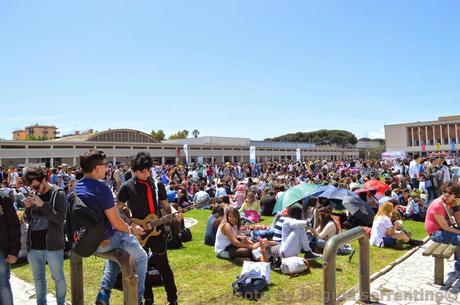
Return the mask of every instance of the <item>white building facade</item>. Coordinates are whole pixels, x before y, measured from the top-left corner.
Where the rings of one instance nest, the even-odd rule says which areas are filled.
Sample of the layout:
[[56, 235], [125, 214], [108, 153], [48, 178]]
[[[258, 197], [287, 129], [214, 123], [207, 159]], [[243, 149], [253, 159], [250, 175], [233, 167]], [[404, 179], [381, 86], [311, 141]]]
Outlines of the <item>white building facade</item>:
[[141, 151], [148, 151], [157, 163], [171, 164], [184, 161], [183, 143], [189, 146], [189, 154], [191, 162], [197, 162], [201, 160], [206, 163], [212, 162], [216, 163], [231, 162], [249, 162], [249, 154], [250, 146], [256, 146], [256, 162], [296, 160], [296, 150], [300, 149], [302, 161], [313, 160], [348, 160], [357, 159], [359, 155], [358, 150], [354, 148], [340, 148], [332, 146], [328, 147], [324, 146], [319, 147], [313, 144], [305, 143], [297, 143], [252, 141], [246, 138], [202, 137], [156, 143], [149, 135], [136, 130], [122, 129], [117, 129], [96, 133], [67, 137], [51, 141], [0, 141], [0, 166], [8, 167], [26, 163], [45, 163], [49, 168], [64, 163], [73, 166], [78, 166], [80, 156], [91, 148], [99, 149], [105, 152], [109, 161], [113, 164], [123, 163], [128, 164], [130, 157]]
[[433, 152], [442, 152], [458, 154], [460, 147], [459, 143], [460, 129], [460, 115], [458, 116], [451, 116], [439, 117], [437, 121], [430, 121], [399, 124], [389, 125], [385, 125], [385, 129], [386, 151], [403, 151], [409, 154], [420, 153], [423, 155], [427, 155]]

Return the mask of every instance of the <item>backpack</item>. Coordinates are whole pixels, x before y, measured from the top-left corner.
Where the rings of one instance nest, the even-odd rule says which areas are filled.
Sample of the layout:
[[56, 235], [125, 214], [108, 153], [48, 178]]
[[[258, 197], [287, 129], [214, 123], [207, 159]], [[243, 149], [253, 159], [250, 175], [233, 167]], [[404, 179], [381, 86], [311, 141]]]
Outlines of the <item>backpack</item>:
[[183, 242], [187, 242], [192, 240], [192, 234], [189, 228], [182, 228], [181, 233], [181, 241]]
[[95, 213], [92, 209], [88, 208], [82, 200], [77, 196], [75, 192], [73, 192], [68, 195], [68, 205], [66, 219], [66, 230], [67, 238], [71, 246], [71, 250], [81, 257], [87, 257], [92, 255], [99, 246], [101, 242], [105, 239], [104, 234], [105, 230], [104, 221], [104, 217], [101, 217]]
[[262, 276], [260, 272], [254, 270], [250, 270], [250, 271], [239, 276], [238, 276], [236, 281], [232, 283], [233, 293], [238, 296], [241, 296], [250, 300], [258, 300], [261, 296], [264, 291], [268, 290], [268, 284], [265, 276]]
[[179, 249], [183, 247], [181, 237], [177, 231], [173, 229], [172, 229], [170, 225], [164, 225], [164, 231], [166, 236], [167, 244], [167, 249]]

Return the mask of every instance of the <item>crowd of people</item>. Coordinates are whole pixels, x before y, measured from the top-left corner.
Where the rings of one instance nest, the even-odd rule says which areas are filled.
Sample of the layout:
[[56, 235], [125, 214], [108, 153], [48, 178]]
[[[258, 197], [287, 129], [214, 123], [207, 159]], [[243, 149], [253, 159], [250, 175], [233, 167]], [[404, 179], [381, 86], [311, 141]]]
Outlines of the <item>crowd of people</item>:
[[[110, 165], [102, 151], [91, 150], [80, 157], [80, 165], [75, 168], [62, 164], [55, 168], [0, 168], [1, 197], [0, 216], [2, 232], [8, 232], [0, 238], [0, 304], [12, 304], [12, 295], [9, 283], [10, 265], [16, 262], [20, 248], [20, 221], [27, 225], [27, 258], [32, 268], [38, 305], [45, 304], [47, 288], [45, 266], [49, 265], [56, 290], [57, 304], [65, 304], [66, 286], [63, 265], [65, 243], [64, 226], [68, 196], [73, 192], [105, 222], [104, 240], [98, 247], [95, 253], [104, 253], [116, 248], [123, 248], [135, 258], [139, 284], [138, 296], [139, 304], [154, 304], [152, 289], [144, 285], [147, 269], [152, 265], [161, 274], [169, 304], [177, 304], [177, 290], [173, 273], [168, 260], [165, 233], [149, 237], [144, 245], [139, 244], [139, 237], [146, 233], [145, 228], [133, 222], [129, 218], [143, 219], [151, 214], [161, 217], [192, 205], [211, 210], [206, 229], [204, 243], [213, 247], [217, 258], [271, 262], [276, 269], [282, 259], [302, 254], [308, 260], [318, 260], [328, 239], [346, 229], [363, 224], [347, 211], [340, 213], [335, 202], [316, 194], [301, 200], [280, 211], [274, 211], [275, 203], [291, 188], [304, 182], [348, 190], [372, 209], [373, 223], [369, 230], [371, 244], [378, 247], [397, 247], [403, 243], [419, 244], [404, 227], [403, 219], [425, 222], [426, 231], [434, 241], [460, 245], [460, 212], [459, 159], [452, 156], [439, 156], [424, 158], [416, 154], [409, 160], [370, 160], [287, 162], [200, 164], [155, 165], [149, 153], [142, 152], [133, 157], [130, 164]], [[120, 266], [107, 260], [96, 304], [108, 305]], [[386, 187], [383, 191], [362, 186], [373, 179], [382, 182]], [[268, 226], [258, 224], [261, 218], [274, 215], [273, 222]], [[123, 217], [119, 210], [129, 208], [129, 217]], [[174, 215], [175, 221], [182, 222], [181, 212]], [[460, 271], [460, 259], [454, 266]]]

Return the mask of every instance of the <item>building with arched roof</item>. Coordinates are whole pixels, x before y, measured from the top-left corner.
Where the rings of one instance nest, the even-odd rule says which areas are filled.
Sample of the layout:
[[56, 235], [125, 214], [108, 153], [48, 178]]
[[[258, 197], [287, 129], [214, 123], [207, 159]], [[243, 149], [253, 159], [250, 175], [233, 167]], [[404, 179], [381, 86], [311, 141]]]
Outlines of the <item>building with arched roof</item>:
[[146, 133], [139, 131], [131, 129], [109, 129], [109, 130], [98, 132], [87, 133], [69, 136], [53, 140], [60, 142], [74, 142], [78, 141], [83, 142], [103, 142], [126, 143], [157, 143], [159, 142]]
[[256, 162], [273, 161], [295, 161], [299, 149], [302, 161], [313, 160], [349, 160], [358, 158], [359, 153], [356, 148], [341, 148], [334, 146], [320, 146], [310, 143], [301, 143], [254, 141], [248, 138], [224, 137], [201, 137], [159, 142], [154, 139], [148, 134], [140, 131], [129, 129], [111, 129], [100, 132], [91, 132], [69, 136], [47, 141], [0, 141], [0, 165], [11, 166], [22, 164], [36, 163], [45, 164], [50, 167], [65, 163], [77, 167], [79, 157], [91, 148], [103, 150], [112, 164], [123, 163], [127, 164], [130, 157], [141, 151], [148, 151], [156, 162], [169, 164], [185, 161], [184, 144], [188, 144], [189, 156], [189, 161], [194, 162], [214, 163], [231, 162], [249, 162], [250, 147], [254, 146], [256, 150]]

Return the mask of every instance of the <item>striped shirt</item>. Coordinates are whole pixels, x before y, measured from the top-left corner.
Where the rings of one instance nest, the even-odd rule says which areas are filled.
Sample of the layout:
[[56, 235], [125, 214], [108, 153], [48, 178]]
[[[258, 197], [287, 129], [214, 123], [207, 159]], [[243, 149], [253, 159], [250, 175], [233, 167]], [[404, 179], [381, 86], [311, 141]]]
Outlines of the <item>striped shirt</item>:
[[281, 216], [276, 222], [274, 228], [274, 232], [275, 232], [272, 240], [278, 242], [278, 243], [281, 242], [282, 238], [282, 226], [286, 218], [285, 216]]

